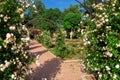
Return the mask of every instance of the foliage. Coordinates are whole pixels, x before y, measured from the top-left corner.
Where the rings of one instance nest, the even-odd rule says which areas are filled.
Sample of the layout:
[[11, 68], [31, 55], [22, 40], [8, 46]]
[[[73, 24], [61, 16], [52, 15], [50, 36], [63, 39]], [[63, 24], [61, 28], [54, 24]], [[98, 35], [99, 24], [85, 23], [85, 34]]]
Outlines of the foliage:
[[[27, 66], [29, 62], [30, 64], [30, 56], [28, 54], [27, 50], [28, 46], [28, 42], [29, 38], [28, 34], [26, 34], [27, 32], [27, 28], [23, 25], [20, 23], [22, 22], [24, 18], [24, 14], [23, 12], [26, 7], [27, 3], [23, 1], [22, 2], [18, 0], [3, 0], [1, 1], [0, 2], [0, 28], [1, 26], [0, 33], [0, 79], [3, 80], [23, 80], [27, 72]], [[22, 7], [23, 5], [24, 7], [24, 8]]]
[[32, 5], [27, 7], [29, 8], [26, 9], [26, 13], [25, 18], [28, 19], [26, 18], [31, 19], [35, 18], [35, 16], [41, 16], [45, 11], [45, 6], [42, 2], [41, 0], [34, 0], [34, 2], [30, 2], [28, 3]]
[[45, 11], [43, 15], [42, 14], [42, 18], [48, 19], [50, 21], [41, 21], [38, 26], [41, 28], [39, 29], [50, 31], [52, 37], [52, 34], [56, 31], [57, 27], [58, 26], [60, 21], [61, 21], [61, 11], [57, 8], [53, 9], [51, 8], [49, 9], [45, 9]]
[[44, 44], [42, 45], [48, 48], [51, 48], [52, 46], [51, 38], [50, 33], [49, 31], [44, 31], [40, 34], [42, 35], [36, 36], [35, 37], [35, 38], [39, 43]]
[[46, 9], [44, 14], [43, 15], [42, 14], [43, 18], [49, 19], [55, 22], [56, 24], [58, 20], [59, 21], [61, 18], [61, 11], [57, 8], [54, 9], [50, 8], [51, 9]]
[[80, 8], [79, 10], [79, 5], [70, 5], [70, 7], [69, 8], [65, 8], [63, 13], [65, 14], [70, 13], [81, 13]]
[[66, 58], [80, 58], [80, 56], [75, 56], [77, 55], [81, 52], [78, 50], [78, 46], [79, 46], [76, 42], [70, 41], [72, 42], [68, 41], [66, 43], [66, 46], [68, 50], [68, 55], [67, 53]]
[[41, 0], [34, 0], [34, 5], [31, 7], [35, 8], [35, 12], [38, 13], [40, 14], [38, 15], [42, 15], [43, 14], [45, 10], [45, 6]]
[[36, 40], [40, 43], [42, 44], [43, 40], [43, 36], [36, 36], [35, 39]]
[[43, 34], [43, 45], [49, 48], [50, 47], [52, 46], [51, 40], [50, 33], [49, 31], [44, 31]]
[[69, 35], [71, 31], [76, 32], [77, 32], [77, 31], [79, 27], [78, 25], [80, 20], [81, 20], [81, 15], [77, 13], [67, 13], [64, 18], [63, 23], [64, 29], [66, 30], [68, 38], [69, 36], [71, 35]]
[[119, 24], [120, 16], [120, 11], [119, 13], [120, 7], [120, 2], [118, 0], [114, 0], [113, 2], [112, 0], [110, 5], [106, 4], [104, 4], [100, 3], [96, 5], [94, 3], [92, 6], [95, 11], [95, 12], [91, 15], [95, 17], [93, 17], [89, 16], [85, 17], [85, 21], [86, 19], [89, 23], [85, 22], [88, 24], [84, 24], [84, 22], [81, 22], [82, 26], [84, 25], [86, 26], [85, 29], [82, 29], [81, 32], [83, 35], [83, 40], [85, 47], [84, 47], [87, 51], [88, 53], [85, 60], [86, 70], [88, 70], [95, 73], [96, 75], [97, 80], [119, 80], [120, 78], [120, 71], [119, 73], [120, 67], [120, 41], [119, 37], [120, 29], [120, 22]]
[[51, 37], [56, 30], [56, 23], [54, 26], [54, 24], [50, 22], [45, 22], [47, 21], [43, 22], [45, 21], [41, 22], [40, 21], [39, 26], [40, 30], [45, 31], [49, 31], [50, 33], [50, 35]]
[[[85, 11], [85, 12], [90, 14], [91, 16], [94, 11], [94, 8], [93, 10], [92, 4], [96, 4], [94, 5], [101, 3], [106, 3], [107, 0], [85, 0], [82, 2], [79, 0], [74, 0], [79, 3], [82, 8], [85, 8], [81, 11]], [[110, 0], [110, 1], [111, 1], [112, 0]]]
[[54, 54], [62, 58], [63, 58], [67, 55], [68, 51], [66, 46], [64, 42], [64, 37], [61, 33], [60, 30], [58, 34], [57, 34], [55, 46], [53, 50], [52, 51]]
[[57, 8], [53, 9], [51, 8], [49, 9], [45, 9], [42, 15], [38, 14], [40, 13], [36, 13], [35, 12], [34, 17], [32, 16], [33, 19], [34, 18], [32, 22], [31, 22], [34, 27], [37, 27], [41, 29], [41, 31], [45, 31], [43, 30], [47, 31], [45, 30], [50, 31], [51, 37], [52, 35], [56, 30], [57, 26], [58, 26], [61, 19], [61, 11]]
[[[42, 2], [41, 0], [30, 0], [28, 1], [29, 4], [27, 5], [27, 9], [24, 12], [25, 13], [25, 20], [24, 20], [24, 23], [26, 23], [28, 27], [29, 26], [30, 27], [32, 26], [32, 27], [34, 26], [34, 27], [36, 27], [36, 23], [37, 23], [37, 28], [39, 24], [38, 23], [40, 22], [37, 20], [34, 21], [33, 19], [37, 18], [37, 19], [40, 19], [42, 17], [42, 15], [45, 12], [45, 5]], [[31, 21], [32, 19], [33, 21]], [[30, 22], [31, 21], [31, 22]]]

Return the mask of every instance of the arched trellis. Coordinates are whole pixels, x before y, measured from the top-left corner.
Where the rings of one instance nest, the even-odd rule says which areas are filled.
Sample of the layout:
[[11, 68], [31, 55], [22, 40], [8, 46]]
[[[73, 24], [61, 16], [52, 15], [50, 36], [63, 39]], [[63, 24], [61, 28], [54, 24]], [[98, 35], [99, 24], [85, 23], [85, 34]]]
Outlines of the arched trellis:
[[57, 27], [55, 22], [51, 20], [44, 18], [37, 18], [33, 19], [29, 21], [24, 25], [27, 26], [33, 22], [34, 21], [39, 22], [43, 21], [44, 22], [51, 23], [55, 29]]
[[50, 23], [52, 24], [53, 28], [52, 30], [56, 30], [57, 26], [55, 22], [51, 20], [44, 18], [36, 18], [31, 20], [30, 20], [25, 24], [26, 28], [27, 26], [35, 21], [35, 22], [39, 23], [43, 21], [43, 22]]

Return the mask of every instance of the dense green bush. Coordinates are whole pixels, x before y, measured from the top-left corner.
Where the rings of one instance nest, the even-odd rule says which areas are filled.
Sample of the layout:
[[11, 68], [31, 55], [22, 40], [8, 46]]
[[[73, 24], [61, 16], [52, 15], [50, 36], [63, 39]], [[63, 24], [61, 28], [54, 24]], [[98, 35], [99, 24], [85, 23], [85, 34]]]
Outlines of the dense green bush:
[[44, 31], [43, 34], [43, 45], [49, 48], [52, 46], [51, 40], [50, 31]]
[[27, 33], [27, 28], [23, 25], [20, 23], [23, 21], [24, 17], [24, 8], [22, 8], [22, 6], [26, 7], [25, 6], [27, 3], [23, 1], [21, 2], [18, 0], [1, 0], [0, 3], [0, 80], [24, 80], [25, 75], [27, 71], [27, 66], [30, 61], [29, 56], [27, 50], [28, 42], [29, 38], [26, 33]]
[[63, 21], [63, 27], [66, 31], [66, 35], [68, 35], [65, 37], [70, 38], [70, 36], [71, 30], [74, 34], [73, 37], [77, 37], [76, 34], [77, 31], [79, 27], [78, 24], [81, 19], [81, 14], [79, 13], [74, 13], [70, 12], [72, 13], [67, 13], [64, 18]]
[[50, 31], [46, 31], [46, 30], [42, 32], [41, 35], [42, 36], [36, 36], [35, 39], [40, 43], [44, 45], [45, 47], [50, 48], [52, 47], [52, 43], [50, 33]]
[[[120, 80], [120, 41], [119, 37], [120, 31], [120, 2], [117, 0], [112, 0], [111, 3], [112, 4], [104, 4], [100, 3], [96, 5], [94, 3], [92, 6], [94, 10], [94, 14], [93, 12], [91, 16], [89, 16], [85, 17], [86, 21], [87, 22], [80, 22], [85, 26], [87, 26], [86, 29], [82, 29], [81, 33], [85, 36], [83, 36], [83, 40], [85, 47], [85, 51], [86, 49], [88, 53], [86, 58], [85, 60], [86, 70], [88, 70], [94, 72], [97, 79], [98, 80]], [[84, 24], [85, 23], [87, 24]]]
[[64, 37], [61, 33], [60, 31], [59, 31], [56, 38], [56, 41], [54, 49], [52, 51], [54, 54], [62, 58], [63, 58], [67, 55], [68, 51], [68, 50], [64, 42]]
[[35, 39], [36, 40], [40, 43], [42, 44], [43, 40], [43, 36], [36, 36]]

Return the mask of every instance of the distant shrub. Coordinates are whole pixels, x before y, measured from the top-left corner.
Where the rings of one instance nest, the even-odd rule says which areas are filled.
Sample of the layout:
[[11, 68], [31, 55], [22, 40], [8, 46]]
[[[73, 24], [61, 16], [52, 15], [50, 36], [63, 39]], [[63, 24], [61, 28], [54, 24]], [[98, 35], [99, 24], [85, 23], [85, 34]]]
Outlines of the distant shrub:
[[67, 55], [68, 51], [68, 50], [64, 42], [64, 36], [60, 33], [62, 32], [58, 32], [56, 39], [55, 48], [54, 46], [53, 52], [54, 54], [62, 58], [63, 58]]
[[51, 38], [50, 33], [49, 31], [44, 31], [43, 34], [43, 45], [49, 48], [52, 46]]

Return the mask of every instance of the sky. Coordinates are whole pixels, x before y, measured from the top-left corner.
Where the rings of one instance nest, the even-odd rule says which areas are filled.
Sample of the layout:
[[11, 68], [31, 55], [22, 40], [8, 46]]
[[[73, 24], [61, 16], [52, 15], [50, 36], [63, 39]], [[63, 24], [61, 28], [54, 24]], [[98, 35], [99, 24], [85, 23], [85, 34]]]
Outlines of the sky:
[[[62, 12], [65, 8], [69, 8], [70, 4], [74, 4], [72, 5], [76, 4], [80, 4], [78, 3], [74, 0], [42, 0], [42, 1], [47, 9], [50, 8], [59, 8]], [[81, 1], [83, 0], [79, 0]]]

